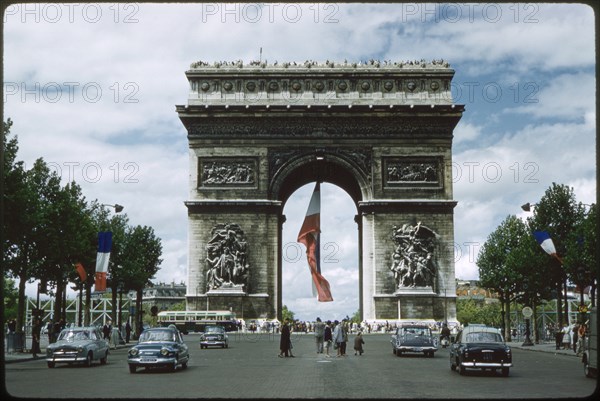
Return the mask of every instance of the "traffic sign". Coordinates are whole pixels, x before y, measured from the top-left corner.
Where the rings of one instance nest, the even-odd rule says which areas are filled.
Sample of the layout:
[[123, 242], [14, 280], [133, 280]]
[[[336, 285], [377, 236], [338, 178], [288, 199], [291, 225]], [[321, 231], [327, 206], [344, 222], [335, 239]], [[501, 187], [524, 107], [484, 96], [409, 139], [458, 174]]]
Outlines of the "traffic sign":
[[527, 306], [522, 309], [522, 313], [525, 318], [528, 319], [533, 315], [533, 311], [531, 307], [530, 307]]

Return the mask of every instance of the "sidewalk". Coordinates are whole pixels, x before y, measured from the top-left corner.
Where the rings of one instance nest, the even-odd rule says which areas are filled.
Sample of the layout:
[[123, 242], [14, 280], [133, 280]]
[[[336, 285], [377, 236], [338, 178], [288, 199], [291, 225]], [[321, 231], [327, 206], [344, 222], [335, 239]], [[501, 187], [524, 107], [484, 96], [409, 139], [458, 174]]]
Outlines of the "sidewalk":
[[571, 356], [578, 357], [576, 353], [572, 349], [561, 349], [557, 350], [556, 347], [555, 342], [540, 342], [539, 344], [535, 344], [531, 346], [523, 346], [523, 341], [514, 341], [507, 343], [511, 348], [527, 350], [531, 351], [546, 352], [551, 353]]

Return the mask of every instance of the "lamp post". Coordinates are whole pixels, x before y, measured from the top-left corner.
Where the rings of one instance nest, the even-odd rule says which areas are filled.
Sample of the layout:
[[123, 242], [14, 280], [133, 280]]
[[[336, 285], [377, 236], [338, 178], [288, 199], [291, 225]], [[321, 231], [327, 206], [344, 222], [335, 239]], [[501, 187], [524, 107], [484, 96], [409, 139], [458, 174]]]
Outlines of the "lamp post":
[[117, 204], [112, 205], [108, 204], [103, 204], [101, 205], [111, 207], [115, 209], [115, 213], [120, 213], [124, 208], [124, 206]]
[[536, 203], [532, 204], [528, 202], [521, 206], [522, 210], [526, 211], [527, 212], [531, 211], [531, 207], [534, 206], [538, 205]]

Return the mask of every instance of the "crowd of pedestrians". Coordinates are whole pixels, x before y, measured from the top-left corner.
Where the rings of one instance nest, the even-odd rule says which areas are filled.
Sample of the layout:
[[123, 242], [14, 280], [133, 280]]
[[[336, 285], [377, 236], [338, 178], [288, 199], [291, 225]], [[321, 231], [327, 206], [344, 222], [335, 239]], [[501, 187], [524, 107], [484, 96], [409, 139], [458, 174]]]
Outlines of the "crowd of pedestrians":
[[[315, 322], [311, 325], [310, 329], [314, 332], [316, 351], [317, 354], [325, 354], [325, 358], [333, 357], [331, 350], [337, 351], [335, 357], [346, 357], [347, 345], [349, 341], [349, 337], [352, 333], [352, 325], [349, 319], [343, 319], [341, 322], [337, 320], [323, 322], [320, 317], [317, 317]], [[281, 335], [280, 340], [280, 350], [279, 357], [294, 357], [292, 352], [293, 346], [291, 339], [291, 331], [293, 331], [294, 324], [289, 319], [285, 319], [280, 328]], [[358, 329], [353, 340], [354, 348], [354, 355], [361, 356], [364, 352], [363, 346], [365, 342], [362, 335], [362, 330]]]
[[565, 323], [562, 328], [556, 324], [555, 329], [555, 341], [556, 349], [572, 349], [579, 357], [585, 349], [586, 338], [587, 334], [587, 323], [577, 323], [569, 326]]

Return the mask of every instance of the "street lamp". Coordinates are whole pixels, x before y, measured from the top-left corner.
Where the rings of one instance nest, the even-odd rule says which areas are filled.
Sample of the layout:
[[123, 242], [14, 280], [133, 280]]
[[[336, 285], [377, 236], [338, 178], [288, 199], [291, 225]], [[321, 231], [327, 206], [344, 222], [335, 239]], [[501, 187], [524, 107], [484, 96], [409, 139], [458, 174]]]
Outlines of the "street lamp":
[[534, 206], [538, 205], [536, 203], [532, 204], [528, 202], [521, 206], [522, 210], [526, 211], [527, 212], [531, 211], [531, 207]]
[[106, 206], [114, 208], [116, 213], [117, 213], [121, 212], [124, 208], [124, 206], [117, 204], [112, 205], [108, 204], [103, 204], [101, 205]]

